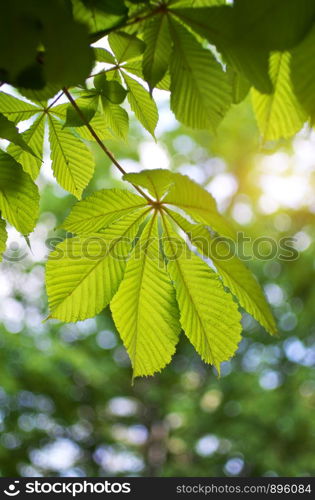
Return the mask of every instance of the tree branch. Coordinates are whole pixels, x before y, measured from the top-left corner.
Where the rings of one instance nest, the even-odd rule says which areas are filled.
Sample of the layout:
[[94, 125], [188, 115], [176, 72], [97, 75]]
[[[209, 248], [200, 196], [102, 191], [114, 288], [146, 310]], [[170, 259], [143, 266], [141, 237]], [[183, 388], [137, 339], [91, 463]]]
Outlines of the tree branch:
[[[84, 115], [67, 89], [63, 87], [63, 92], [67, 97], [69, 101], [74, 108], [81, 119], [105, 154], [109, 157], [112, 162], [120, 172], [124, 175], [127, 173], [104, 144], [97, 134]], [[131, 183], [134, 187], [148, 202], [150, 204], [154, 203], [152, 199], [139, 187]]]

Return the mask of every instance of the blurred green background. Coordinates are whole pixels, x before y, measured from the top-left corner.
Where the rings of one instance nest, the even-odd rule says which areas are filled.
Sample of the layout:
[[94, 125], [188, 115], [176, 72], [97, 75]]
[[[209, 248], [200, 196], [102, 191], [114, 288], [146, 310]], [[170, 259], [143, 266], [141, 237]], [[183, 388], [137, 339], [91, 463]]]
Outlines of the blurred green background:
[[[127, 171], [138, 171], [143, 168], [169, 168], [188, 175], [206, 187], [217, 200], [221, 211], [250, 237], [268, 236], [278, 241], [284, 237], [293, 237], [298, 258], [290, 261], [277, 257], [251, 260], [247, 262], [263, 286], [278, 323], [279, 336], [271, 339], [248, 314], [243, 317], [243, 339], [234, 360], [223, 364], [221, 379], [217, 378], [212, 368], [202, 362], [183, 333], [173, 362], [156, 377], [138, 379], [132, 386], [130, 362], [114, 327], [109, 310], [92, 319], [76, 324], [63, 324], [54, 320], [43, 322], [48, 313], [44, 284], [44, 264], [55, 237], [65, 236], [57, 227], [68, 213], [75, 200], [55, 184], [51, 172], [48, 152], [38, 183], [42, 191], [41, 216], [37, 229], [30, 237], [32, 252], [12, 228], [5, 260], [1, 265], [0, 290], [0, 353], [1, 361], [0, 396], [0, 475], [6, 476], [302, 476], [315, 474], [315, 376], [315, 285], [314, 233], [315, 205], [315, 134], [306, 128], [291, 141], [262, 145], [247, 101], [231, 109], [215, 136], [205, 132], [192, 132], [179, 125], [170, 112], [166, 93], [157, 93], [160, 112], [157, 144], [136, 123], [132, 123], [128, 143], [108, 143]], [[97, 159], [96, 174], [87, 191], [116, 186], [128, 188], [95, 145], [91, 145]]]

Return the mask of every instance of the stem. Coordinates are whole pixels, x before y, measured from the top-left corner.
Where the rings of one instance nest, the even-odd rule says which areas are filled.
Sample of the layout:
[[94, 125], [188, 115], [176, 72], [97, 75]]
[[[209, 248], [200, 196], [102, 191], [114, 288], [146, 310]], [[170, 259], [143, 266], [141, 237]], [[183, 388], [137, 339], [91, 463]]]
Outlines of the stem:
[[[63, 92], [67, 97], [69, 101], [76, 111], [79, 116], [94, 138], [105, 154], [109, 157], [112, 162], [116, 167], [123, 175], [127, 174], [127, 173], [104, 144], [97, 134], [84, 115], [67, 89], [63, 87]], [[143, 197], [147, 200], [149, 204], [154, 204], [153, 200], [139, 187], [131, 183], [134, 187], [141, 195]]]
[[49, 106], [47, 107], [46, 112], [57, 102], [64, 93], [64, 91], [61, 91], [61, 93], [57, 95], [57, 96]]

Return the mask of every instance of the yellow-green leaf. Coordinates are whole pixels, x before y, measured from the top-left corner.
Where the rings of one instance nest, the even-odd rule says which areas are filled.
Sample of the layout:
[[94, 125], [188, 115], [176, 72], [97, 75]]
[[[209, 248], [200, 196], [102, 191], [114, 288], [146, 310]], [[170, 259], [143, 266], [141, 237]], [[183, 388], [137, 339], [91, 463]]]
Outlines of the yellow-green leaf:
[[152, 170], [144, 170], [138, 173], [128, 173], [123, 176], [123, 179], [128, 181], [136, 185], [141, 186], [148, 190], [149, 193], [158, 201], [160, 200], [173, 182], [174, 177], [172, 173], [168, 170], [162, 169], [156, 169]]
[[2, 260], [2, 256], [6, 248], [7, 234], [6, 228], [6, 224], [4, 220], [0, 217], [0, 263]]
[[41, 108], [35, 106], [27, 102], [23, 101], [3, 92], [0, 92], [0, 112], [6, 116], [9, 119], [15, 123], [17, 123], [20, 121], [25, 120], [33, 116], [37, 112], [41, 111]]
[[70, 132], [62, 127], [61, 123], [57, 120], [49, 115], [49, 134], [51, 149], [52, 168], [55, 176], [61, 186], [65, 189], [73, 194], [78, 198], [81, 198], [82, 192], [89, 182], [93, 174], [94, 168], [94, 160], [92, 155], [88, 148]]
[[186, 176], [173, 173], [173, 184], [163, 200], [163, 203], [173, 205], [182, 209], [197, 222], [200, 222], [207, 225], [220, 234], [227, 237], [234, 238], [236, 234], [233, 228], [217, 210], [216, 203], [211, 194]]
[[224, 283], [237, 298], [241, 306], [250, 314], [271, 334], [276, 334], [276, 325], [269, 306], [257, 281], [251, 272], [233, 252], [233, 248], [229, 246], [228, 242], [221, 239], [214, 239], [204, 225], [200, 224], [191, 224], [179, 214], [172, 211], [167, 211], [179, 226], [189, 237], [191, 241], [206, 257], [211, 258]]
[[271, 94], [263, 94], [252, 88], [252, 102], [258, 125], [264, 141], [282, 138], [288, 138], [293, 135], [301, 128], [307, 117], [292, 89], [292, 84], [290, 76], [290, 68], [291, 54], [288, 52], [275, 52], [270, 55], [270, 63], [269, 70], [274, 89]]
[[179, 23], [172, 21], [170, 25], [174, 46], [170, 64], [171, 86], [171, 108], [177, 119], [186, 125], [195, 128], [215, 130], [231, 103], [231, 87], [226, 74], [209, 50], [203, 48], [191, 34]]
[[8, 154], [0, 151], [0, 209], [2, 217], [8, 221], [12, 225], [22, 234], [27, 235], [33, 231], [38, 217], [39, 199], [38, 189], [28, 174], [24, 172], [20, 164], [15, 161], [15, 159]]
[[133, 368], [133, 376], [151, 375], [160, 370], [169, 363], [174, 353], [181, 327], [178, 318], [178, 310], [175, 297], [175, 291], [171, 283], [161, 256], [156, 216], [153, 216], [144, 231], [127, 264], [123, 281], [111, 303], [111, 307], [114, 321], [130, 357]]
[[135, 114], [138, 119], [141, 123], [151, 134], [154, 138], [154, 133], [158, 120], [158, 112], [157, 107], [155, 102], [152, 98], [149, 93], [144, 87], [125, 73], [123, 75], [126, 84], [129, 90], [127, 97], [129, 103], [132, 110]]
[[104, 189], [93, 193], [85, 199], [75, 204], [70, 214], [63, 223], [62, 227], [66, 230], [76, 234], [82, 235], [86, 234], [95, 233], [102, 229], [104, 229], [113, 222], [129, 212], [146, 206], [146, 201], [141, 197], [126, 190], [116, 189]]
[[191, 251], [183, 240], [178, 237], [164, 217], [164, 227], [165, 231], [164, 244], [165, 253], [168, 260], [167, 268], [175, 287], [177, 300], [180, 311], [180, 320], [183, 330], [202, 358], [207, 363], [213, 364], [220, 373], [220, 363], [229, 359], [234, 355], [241, 338], [241, 326], [240, 322], [241, 316], [231, 294], [225, 291], [223, 285], [214, 271], [200, 258]]
[[67, 322], [74, 322], [95, 316], [108, 304], [116, 292], [123, 277], [126, 261], [139, 226], [145, 215], [145, 209], [140, 212], [130, 214], [109, 226], [104, 233], [97, 233], [85, 236], [69, 238], [57, 246], [55, 250], [50, 254], [46, 269], [46, 284], [49, 301], [50, 316]]
[[31, 127], [21, 134], [24, 140], [30, 147], [34, 153], [34, 155], [32, 155], [22, 149], [18, 145], [11, 144], [8, 149], [8, 153], [14, 157], [22, 166], [25, 172], [27, 172], [34, 180], [38, 176], [42, 161], [44, 135], [45, 119], [45, 115], [41, 114], [34, 122]]

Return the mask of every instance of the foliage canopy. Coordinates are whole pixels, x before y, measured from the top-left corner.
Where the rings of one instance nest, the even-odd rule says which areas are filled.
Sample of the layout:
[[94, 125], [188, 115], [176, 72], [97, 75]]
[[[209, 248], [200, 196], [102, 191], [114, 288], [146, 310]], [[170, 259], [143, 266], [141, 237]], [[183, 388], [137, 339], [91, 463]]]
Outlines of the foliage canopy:
[[[186, 177], [159, 170], [127, 175], [104, 144], [105, 139], [126, 140], [129, 120], [125, 102], [145, 129], [154, 137], [159, 116], [154, 97], [154, 88], [170, 92], [170, 106], [177, 119], [189, 127], [215, 131], [230, 108], [250, 96], [263, 141], [272, 141], [293, 136], [308, 119], [312, 124], [315, 106], [313, 49], [315, 5], [312, 0], [235, 0], [232, 6], [220, 0], [119, 1], [75, 0], [54, 0], [50, 2], [13, 0], [4, 7], [0, 22], [1, 51], [0, 60], [0, 78], [19, 93], [0, 92], [0, 137], [10, 142], [0, 157], [0, 249], [4, 250], [6, 238], [5, 220], [26, 236], [35, 228], [39, 199], [36, 181], [42, 163], [45, 132], [47, 127], [53, 171], [57, 182], [79, 200], [93, 175], [95, 162], [90, 145], [95, 140], [140, 195], [127, 191], [102, 190], [76, 203], [63, 228], [76, 235], [60, 244], [52, 254], [47, 266], [47, 286], [51, 316], [66, 321], [77, 321], [95, 315], [110, 303], [114, 320], [132, 360], [135, 375], [151, 375], [170, 361], [182, 328], [205, 362], [216, 365], [234, 355], [240, 336], [239, 313], [231, 295], [271, 333], [275, 333], [275, 324], [263, 295], [254, 278], [237, 257], [227, 262], [210, 252], [213, 234], [233, 238], [235, 231], [220, 214], [211, 195]], [[178, 233], [178, 228], [188, 235], [192, 246], [187, 246]], [[28, 119], [29, 127], [21, 134], [16, 125]], [[106, 36], [107, 48], [91, 46]], [[58, 104], [61, 95], [67, 96], [70, 103]], [[215, 271], [204, 260], [211, 258]]]

